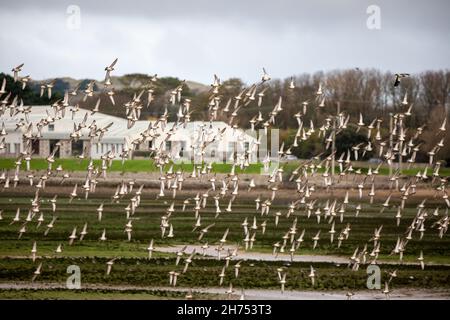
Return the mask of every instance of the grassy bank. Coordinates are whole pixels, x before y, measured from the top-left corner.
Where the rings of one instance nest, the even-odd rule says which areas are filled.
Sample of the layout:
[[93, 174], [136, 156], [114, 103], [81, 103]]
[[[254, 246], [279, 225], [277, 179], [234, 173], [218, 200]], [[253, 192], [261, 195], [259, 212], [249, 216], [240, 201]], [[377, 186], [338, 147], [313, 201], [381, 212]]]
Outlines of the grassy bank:
[[[152, 160], [136, 159], [131, 160], [126, 160], [123, 164], [121, 160], [113, 160], [112, 165], [108, 170], [114, 172], [129, 172], [133, 173], [142, 172], [159, 172], [159, 168], [157, 168]], [[67, 171], [85, 171], [89, 164], [89, 160], [71, 159], [56, 159], [53, 165], [53, 169], [62, 164], [63, 169]], [[259, 163], [255, 163], [242, 170], [236, 166], [236, 173], [259, 174], [263, 171], [263, 164]], [[30, 170], [45, 170], [49, 167], [46, 159], [34, 158], [31, 162]], [[216, 173], [230, 173], [232, 165], [228, 163], [212, 163], [212, 171]], [[15, 168], [15, 159], [9, 158], [0, 158], [0, 169], [5, 169], [10, 170]], [[300, 161], [292, 161], [280, 164], [284, 169], [285, 173], [289, 174], [299, 166]], [[175, 163], [173, 167], [175, 171], [179, 169], [185, 172], [192, 172], [194, 165], [191, 163]], [[423, 168], [407, 168], [405, 165], [402, 170], [402, 174], [408, 176], [414, 176], [419, 172], [423, 172]], [[369, 167], [375, 168], [376, 165], [367, 163], [353, 168], [356, 170], [360, 169], [362, 173], [367, 173]], [[389, 175], [389, 168], [383, 165], [379, 170], [379, 175]], [[439, 172], [441, 176], [450, 176], [450, 168], [441, 168]], [[98, 167], [101, 166], [101, 160], [93, 160], [94, 165]], [[428, 176], [432, 176], [432, 168], [428, 168]], [[166, 165], [163, 170], [168, 170], [172, 165]], [[25, 170], [26, 168], [25, 162], [22, 162], [22, 169]], [[339, 168], [336, 166], [336, 172], [339, 173]], [[317, 172], [324, 172], [323, 168]]]

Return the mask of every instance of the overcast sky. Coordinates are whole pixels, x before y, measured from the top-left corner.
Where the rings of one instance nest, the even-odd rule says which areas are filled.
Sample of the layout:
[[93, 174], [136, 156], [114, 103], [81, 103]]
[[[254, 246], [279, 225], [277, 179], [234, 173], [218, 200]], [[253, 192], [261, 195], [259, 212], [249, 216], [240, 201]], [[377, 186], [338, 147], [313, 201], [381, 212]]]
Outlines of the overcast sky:
[[[130, 0], [112, 1], [15, 1], [0, 2], [0, 38], [2, 49], [0, 55], [0, 71], [10, 71], [13, 66], [25, 62], [23, 74], [30, 74], [34, 80], [62, 76], [102, 79], [104, 67], [118, 57], [115, 75], [130, 73], [157, 73], [163, 76], [174, 76], [210, 84], [214, 73], [225, 79], [236, 75], [248, 83], [259, 79], [263, 65], [272, 76], [282, 78], [306, 72], [359, 67], [414, 73], [430, 69], [450, 68], [450, 18], [450, 0], [415, 1], [341, 0], [298, 1], [294, 0], [250, 0], [233, 1], [229, 0], [139, 1]], [[366, 12], [370, 4], [380, 7], [380, 29], [368, 29], [366, 20], [373, 15]], [[77, 5], [80, 10], [80, 24], [77, 30], [75, 15], [66, 12], [70, 5]]]

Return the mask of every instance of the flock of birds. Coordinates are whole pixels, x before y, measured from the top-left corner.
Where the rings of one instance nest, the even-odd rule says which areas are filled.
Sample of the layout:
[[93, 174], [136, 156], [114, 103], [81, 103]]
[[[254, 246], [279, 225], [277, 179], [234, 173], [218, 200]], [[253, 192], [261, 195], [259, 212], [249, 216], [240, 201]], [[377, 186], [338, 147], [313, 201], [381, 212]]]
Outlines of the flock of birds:
[[[372, 205], [377, 191], [375, 178], [384, 163], [394, 170], [389, 179], [391, 186], [389, 195], [379, 206], [381, 211], [395, 207], [392, 203], [397, 191], [399, 203], [392, 223], [399, 226], [407, 201], [416, 194], [417, 183], [432, 181], [436, 197], [442, 199], [444, 209], [426, 207], [426, 198], [419, 204], [414, 218], [398, 239], [391, 253], [402, 260], [409, 241], [416, 235], [421, 240], [431, 216], [438, 220], [431, 225], [441, 239], [447, 231], [449, 222], [448, 211], [450, 204], [447, 191], [448, 180], [439, 174], [441, 162], [436, 160], [438, 152], [444, 145], [446, 118], [435, 133], [443, 138], [428, 153], [429, 165], [412, 177], [405, 178], [395, 164], [396, 159], [402, 158], [412, 165], [421, 146], [419, 139], [425, 128], [406, 128], [406, 119], [414, 112], [406, 94], [402, 102], [403, 111], [393, 115], [393, 124], [388, 136], [384, 136], [382, 129], [383, 120], [379, 118], [365, 121], [362, 113], [356, 123], [350, 123], [350, 116], [342, 112], [328, 115], [322, 124], [304, 121], [304, 116], [310, 107], [324, 110], [326, 99], [326, 88], [320, 83], [314, 98], [302, 103], [302, 109], [292, 116], [297, 119], [298, 127], [292, 145], [287, 146], [283, 143], [277, 155], [267, 154], [263, 161], [266, 171], [271, 168], [268, 164], [291, 154], [293, 149], [316, 133], [322, 139], [326, 151], [303, 162], [292, 172], [288, 181], [297, 185], [292, 195], [295, 200], [286, 205], [286, 210], [273, 213], [270, 208], [285, 181], [283, 164], [269, 171], [265, 185], [256, 186], [254, 178], [248, 183], [240, 180], [235, 168], [244, 169], [249, 166], [249, 156], [261, 144], [261, 136], [249, 149], [233, 153], [231, 171], [219, 178], [204, 157], [207, 146], [221, 141], [226, 130], [239, 130], [236, 120], [240, 112], [250, 105], [261, 106], [270, 76], [264, 69], [260, 81], [245, 88], [237, 95], [226, 102], [222, 101], [220, 78], [214, 75], [208, 106], [209, 119], [199, 129], [201, 133], [193, 146], [193, 152], [201, 158], [201, 164], [195, 165], [192, 172], [174, 171], [171, 154], [162, 145], [191, 120], [191, 100], [182, 96], [184, 81], [170, 92], [169, 103], [178, 107], [177, 120], [172, 126], [168, 126], [168, 108], [136, 138], [126, 142], [120, 154], [113, 149], [101, 156], [101, 166], [96, 166], [91, 158], [82, 185], [74, 184], [72, 192], [68, 195], [69, 203], [83, 193], [86, 198], [95, 191], [100, 179], [107, 179], [106, 173], [113, 160], [119, 158], [126, 162], [139, 144], [150, 141], [162, 134], [164, 138], [160, 145], [153, 145], [151, 158], [159, 169], [159, 189], [156, 198], [174, 198], [161, 217], [161, 238], [176, 238], [176, 230], [171, 219], [176, 210], [192, 210], [194, 223], [192, 232], [201, 244], [203, 256], [210, 245], [204, 239], [209, 230], [215, 227], [216, 222], [205, 226], [202, 222], [202, 212], [208, 203], [214, 202], [215, 219], [222, 213], [232, 213], [235, 202], [241, 194], [254, 199], [255, 216], [242, 222], [243, 250], [251, 250], [258, 237], [263, 237], [268, 224], [278, 225], [281, 218], [292, 222], [273, 246], [273, 256], [287, 252], [293, 258], [305, 241], [311, 241], [313, 249], [325, 238], [332, 243], [337, 241], [337, 248], [349, 238], [352, 226], [344, 220], [351, 213], [357, 216], [363, 210], [362, 203], [369, 201]], [[18, 238], [25, 234], [33, 220], [40, 226], [46, 219], [41, 207], [42, 199], [41, 193], [49, 179], [61, 179], [61, 183], [70, 176], [61, 165], [53, 168], [58, 145], [46, 158], [48, 169], [36, 178], [29, 170], [33, 155], [32, 142], [41, 137], [43, 128], [65, 117], [65, 112], [78, 113], [81, 109], [70, 100], [81, 93], [85, 102], [93, 99], [95, 81], [89, 82], [85, 88], [78, 88], [65, 92], [64, 98], [52, 104], [53, 113], [48, 112], [46, 117], [33, 124], [27, 117], [33, 107], [25, 105], [19, 96], [11, 96], [4, 78], [0, 91], [0, 115], [7, 114], [23, 116], [16, 124], [16, 129], [23, 132], [24, 147], [15, 162], [13, 177], [4, 169], [0, 176], [0, 182], [4, 189], [19, 187], [22, 163], [27, 163], [23, 174], [36, 191], [27, 215], [23, 221], [19, 207], [11, 224], [19, 223]], [[135, 187], [135, 180], [119, 183], [111, 199], [112, 203], [127, 198], [125, 231], [127, 240], [131, 241], [133, 234], [133, 216], [140, 204], [144, 186]], [[349, 267], [356, 271], [363, 264], [376, 264], [380, 252], [383, 224], [370, 235], [362, 248], [357, 247], [349, 260]], [[155, 74], [147, 86], [123, 105], [129, 128], [139, 119], [142, 108], [151, 107], [158, 78]], [[113, 123], [101, 128], [93, 121], [89, 124], [89, 116], [99, 111], [101, 102], [98, 98], [81, 123], [75, 123], [69, 140], [90, 139], [92, 143], [99, 143]], [[226, 248], [229, 227], [216, 242], [219, 261], [224, 259], [225, 264], [218, 275], [219, 285], [223, 285], [231, 260], [237, 260], [233, 267], [236, 279], [243, 261], [238, 259], [241, 246], [237, 244], [234, 249]], [[323, 181], [323, 187], [328, 190], [338, 187], [340, 182], [348, 177], [353, 177], [353, 185], [359, 192], [351, 204], [348, 190], [343, 198], [320, 202], [313, 198], [319, 186], [315, 181]], [[367, 134], [368, 142], [354, 145], [346, 152], [337, 155], [333, 147], [333, 138], [350, 125]], [[169, 272], [169, 284], [176, 287], [178, 277], [189, 272], [189, 267], [198, 253], [194, 250], [188, 253], [185, 246], [177, 251], [174, 270]], [[277, 115], [283, 112], [282, 96], [266, 116], [259, 110], [250, 121], [251, 130], [264, 129], [266, 136], [269, 129], [275, 127]], [[298, 210], [304, 210], [307, 218], [316, 219], [318, 224], [328, 224], [326, 236], [320, 230], [310, 239], [306, 239], [305, 232], [299, 226]], [[198, 192], [196, 196], [178, 201], [176, 195], [187, 179], [206, 182], [206, 191]], [[353, 168], [352, 163], [370, 151], [376, 151], [382, 162], [366, 172]], [[104, 88], [113, 105], [115, 92], [111, 79], [117, 59], [105, 68]], [[76, 225], [68, 236], [69, 246], [81, 242], [89, 231], [86, 222], [80, 231]], [[58, 221], [57, 208], [58, 195], [50, 199], [52, 219], [46, 226], [44, 236], [48, 235]], [[14, 81], [22, 83], [22, 88], [26, 87], [31, 77], [20, 75], [24, 64], [12, 69]], [[207, 123], [220, 117], [227, 117], [229, 127], [215, 131]], [[279, 267], [276, 274], [283, 293], [288, 280], [286, 268]], [[46, 93], [51, 98], [54, 81], [41, 84], [41, 96]], [[4, 122], [0, 131], [0, 150], [4, 149], [7, 133]], [[396, 270], [391, 272], [382, 292], [388, 296], [390, 282], [398, 275]], [[271, 194], [266, 199], [252, 190], [264, 186]], [[35, 240], [30, 253], [33, 263], [38, 259], [38, 246]], [[314, 287], [318, 275], [312, 265], [308, 276]], [[149, 260], [156, 248], [153, 238], [147, 248]], [[107, 262], [106, 275], [111, 274], [116, 257]], [[40, 262], [33, 275], [33, 281], [41, 274], [44, 263]], [[103, 221], [103, 202], [97, 209], [98, 221]], [[422, 251], [417, 259], [422, 269], [426, 266]], [[407, 74], [397, 74], [394, 83], [396, 87]], [[107, 241], [107, 230], [103, 229], [98, 241]], [[230, 297], [235, 291], [230, 280], [227, 292]], [[293, 91], [296, 86], [292, 77], [288, 88]], [[55, 250], [58, 254], [64, 250], [61, 242]], [[336, 163], [339, 172], [333, 176], [332, 167]], [[85, 150], [78, 158], [90, 158]], [[267, 219], [258, 223], [257, 214]], [[336, 222], [346, 225], [338, 231]], [[354, 295], [350, 292], [346, 295], [350, 298]]]

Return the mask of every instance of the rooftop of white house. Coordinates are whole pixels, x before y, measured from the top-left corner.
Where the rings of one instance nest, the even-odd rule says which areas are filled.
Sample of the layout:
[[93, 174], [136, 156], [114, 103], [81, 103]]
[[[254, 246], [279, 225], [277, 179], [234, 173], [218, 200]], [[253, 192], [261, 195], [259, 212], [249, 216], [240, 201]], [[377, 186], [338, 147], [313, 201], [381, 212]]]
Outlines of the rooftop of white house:
[[[74, 128], [74, 124], [77, 125], [82, 122], [87, 112], [89, 116], [86, 125], [88, 126], [95, 120], [98, 129], [106, 126], [110, 123], [114, 123], [104, 135], [101, 142], [104, 143], [123, 143], [125, 138], [132, 140], [136, 138], [153, 124], [148, 120], [137, 120], [131, 128], [127, 129], [127, 119], [105, 114], [100, 112], [91, 115], [91, 110], [80, 108], [74, 113], [67, 108], [63, 117], [58, 116], [57, 120], [46, 126], [41, 129], [42, 136], [41, 139], [69, 139], [70, 135]], [[256, 137], [251, 135], [240, 129], [234, 129], [224, 122], [220, 121], [205, 122], [203, 121], [194, 121], [184, 124], [179, 124], [173, 135], [168, 139], [171, 141], [190, 141], [203, 131], [203, 134], [207, 134], [213, 136], [225, 127], [226, 134], [225, 141], [235, 140], [244, 141], [255, 141]], [[35, 124], [44, 119], [55, 116], [54, 109], [48, 105], [46, 106], [32, 106], [31, 110], [27, 116], [29, 122]], [[16, 130], [16, 125], [22, 118], [25, 122], [25, 117], [23, 113], [11, 116], [8, 110], [1, 116], [1, 120], [4, 122], [7, 132], [21, 132], [21, 130]], [[174, 122], [168, 122], [163, 131], [159, 126], [157, 132], [163, 135], [174, 126]], [[84, 128], [82, 139], [88, 139], [88, 134], [89, 128]]]

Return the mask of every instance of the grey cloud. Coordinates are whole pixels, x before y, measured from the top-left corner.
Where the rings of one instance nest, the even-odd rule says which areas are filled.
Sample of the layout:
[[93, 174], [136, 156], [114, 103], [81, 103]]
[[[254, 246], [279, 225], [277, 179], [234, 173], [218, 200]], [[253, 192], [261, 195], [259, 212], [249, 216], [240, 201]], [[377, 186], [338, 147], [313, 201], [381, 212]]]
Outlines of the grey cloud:
[[[217, 72], [223, 78], [237, 76], [253, 82], [259, 75], [262, 66], [266, 67], [274, 77], [285, 77], [303, 72], [358, 67], [397, 71], [419, 72], [426, 69], [449, 68], [450, 44], [448, 40], [450, 22], [446, 16], [450, 8], [450, 1], [359, 1], [355, 0], [287, 1], [217, 1], [200, 0], [178, 1], [18, 1], [0, 3], [0, 39], [5, 49], [1, 52], [0, 71], [8, 71], [16, 63], [26, 62], [26, 71], [36, 78], [63, 76], [101, 78], [104, 65], [118, 56], [117, 74], [136, 72], [156, 73], [205, 82], [209, 82], [212, 74]], [[72, 3], [81, 7], [81, 30], [71, 31], [66, 28], [66, 7]], [[381, 30], [367, 30], [366, 25], [366, 7], [376, 3], [381, 9]]]

